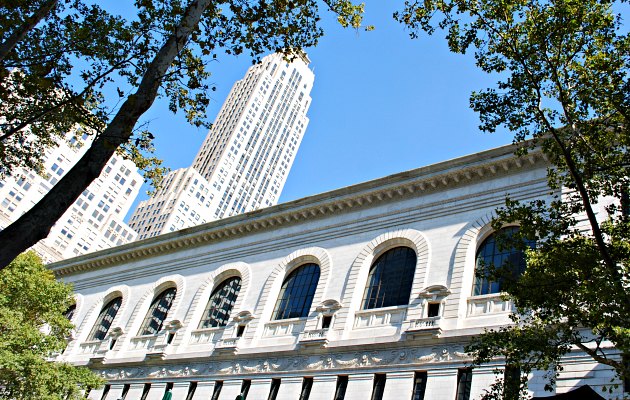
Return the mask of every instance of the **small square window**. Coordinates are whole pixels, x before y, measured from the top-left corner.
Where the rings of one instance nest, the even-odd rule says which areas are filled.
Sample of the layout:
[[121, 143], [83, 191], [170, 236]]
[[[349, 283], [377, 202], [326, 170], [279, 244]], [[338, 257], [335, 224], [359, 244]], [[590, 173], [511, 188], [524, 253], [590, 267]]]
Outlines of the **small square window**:
[[437, 317], [439, 316], [440, 308], [440, 303], [430, 303], [428, 304], [427, 315], [429, 317]]

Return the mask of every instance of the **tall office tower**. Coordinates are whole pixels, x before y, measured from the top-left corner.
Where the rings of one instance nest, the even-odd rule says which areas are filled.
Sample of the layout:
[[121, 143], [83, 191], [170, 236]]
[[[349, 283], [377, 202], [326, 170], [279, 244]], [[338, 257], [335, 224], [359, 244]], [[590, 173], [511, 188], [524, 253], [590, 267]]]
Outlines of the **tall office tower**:
[[314, 80], [314, 74], [308, 67], [309, 59], [304, 55], [289, 63], [278, 53], [263, 58], [260, 63], [249, 68], [244, 78], [234, 85], [193, 162], [192, 167], [172, 172], [166, 179], [167, 184], [151, 199], [141, 202], [130, 220], [130, 226], [138, 232], [140, 239], [180, 229], [216, 219], [250, 211], [276, 204], [284, 185], [309, 121], [306, 115], [311, 101], [310, 93]]
[[[51, 262], [133, 241], [137, 235], [123, 220], [139, 191], [143, 179], [133, 162], [115, 154], [109, 161], [101, 174], [83, 193], [52, 228], [47, 238], [40, 241], [33, 248], [47, 262]], [[44, 174], [40, 175], [27, 169], [20, 169], [0, 183], [0, 230], [16, 220], [42, 198], [51, 188], [79, 159], [87, 149], [94, 136], [74, 132], [67, 134], [64, 139], [58, 141], [59, 146], [46, 151], [44, 159]]]

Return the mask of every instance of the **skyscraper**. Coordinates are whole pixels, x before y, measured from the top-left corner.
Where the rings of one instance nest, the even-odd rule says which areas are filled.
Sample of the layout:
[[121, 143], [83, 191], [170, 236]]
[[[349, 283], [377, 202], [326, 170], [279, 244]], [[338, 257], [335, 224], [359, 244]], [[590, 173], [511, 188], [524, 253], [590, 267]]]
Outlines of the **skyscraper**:
[[[133, 162], [115, 154], [109, 161], [101, 174], [83, 193], [52, 228], [48, 236], [35, 245], [34, 249], [48, 263], [90, 252], [130, 242], [136, 238], [136, 234], [123, 220], [136, 197], [142, 183], [142, 178]], [[16, 171], [0, 183], [0, 231], [16, 220], [42, 198], [80, 158], [87, 149], [94, 137], [90, 135], [84, 134], [80, 131], [69, 133], [62, 139], [58, 140], [58, 146], [46, 150], [44, 158], [44, 172], [41, 174], [22, 168]]]
[[140, 203], [130, 218], [130, 226], [138, 232], [140, 239], [276, 204], [308, 124], [307, 111], [311, 102], [310, 93], [314, 80], [314, 74], [308, 67], [309, 60], [305, 55], [288, 62], [278, 53], [263, 58], [259, 64], [250, 67], [243, 79], [235, 83], [193, 162], [191, 167], [171, 172], [165, 179], [163, 187], [151, 198]]

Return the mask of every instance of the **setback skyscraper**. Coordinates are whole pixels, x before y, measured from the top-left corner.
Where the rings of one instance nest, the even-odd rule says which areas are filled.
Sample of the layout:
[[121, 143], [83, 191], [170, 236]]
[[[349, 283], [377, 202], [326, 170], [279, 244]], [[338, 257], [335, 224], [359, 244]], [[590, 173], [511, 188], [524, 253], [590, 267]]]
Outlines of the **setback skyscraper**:
[[[125, 159], [120, 155], [114, 154], [97, 179], [93, 181], [83, 193], [55, 224], [47, 237], [36, 244], [33, 248], [47, 263], [127, 243], [136, 239], [136, 234], [123, 220], [137, 196], [143, 179], [133, 162]], [[45, 150], [42, 175], [22, 167], [0, 182], [0, 230], [19, 218], [43, 197], [83, 155], [95, 137], [77, 130], [56, 141], [58, 145]]]
[[308, 124], [307, 111], [311, 102], [310, 93], [314, 80], [314, 74], [308, 67], [309, 59], [304, 55], [288, 63], [280, 53], [263, 57], [261, 63], [250, 67], [243, 79], [235, 83], [197, 155], [191, 167], [173, 171], [165, 179], [163, 187], [151, 198], [140, 203], [130, 219], [130, 226], [135, 229], [141, 239], [276, 204], [283, 188]]

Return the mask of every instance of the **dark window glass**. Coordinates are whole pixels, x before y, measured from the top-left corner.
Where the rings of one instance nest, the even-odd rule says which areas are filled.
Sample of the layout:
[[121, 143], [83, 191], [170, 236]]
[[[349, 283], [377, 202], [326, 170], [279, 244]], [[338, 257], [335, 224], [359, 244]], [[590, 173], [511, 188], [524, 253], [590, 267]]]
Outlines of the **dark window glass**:
[[308, 400], [309, 398], [313, 383], [313, 378], [311, 377], [305, 377], [303, 380], [302, 388], [299, 400]]
[[425, 396], [426, 387], [427, 383], [427, 372], [416, 372], [414, 376], [414, 385], [413, 389], [412, 400], [423, 400]]
[[241, 279], [238, 277], [232, 277], [222, 282], [211, 294], [202, 318], [199, 324], [198, 328], [224, 327], [227, 324], [230, 314], [236, 302], [241, 286]]
[[175, 288], [170, 288], [165, 290], [155, 297], [150, 306], [140, 331], [140, 335], [155, 335], [162, 329], [163, 323], [173, 302], [177, 292]]
[[347, 387], [348, 383], [348, 376], [339, 376], [337, 377], [336, 390], [334, 400], [344, 400]]
[[322, 329], [329, 329], [332, 321], [332, 316], [323, 316], [322, 321]]
[[373, 386], [373, 390], [371, 400], [382, 400], [386, 381], [386, 375], [384, 374], [375, 374], [374, 377]]
[[101, 400], [105, 400], [110, 390], [110, 385], [105, 385], [101, 398]]
[[[483, 271], [487, 270], [500, 268], [506, 266], [512, 269], [512, 273], [514, 278], [518, 277], [524, 272], [526, 264], [523, 251], [510, 247], [499, 246], [496, 239], [496, 234], [493, 234], [485, 240], [479, 248], [476, 255], [477, 272], [475, 277], [475, 281], [473, 295], [482, 295], [502, 292], [502, 282], [491, 281], [484, 275]], [[501, 230], [499, 234], [508, 238], [518, 231], [518, 227], [509, 227]], [[534, 247], [534, 241], [527, 241], [526, 244], [530, 247]]]
[[280, 379], [272, 379], [270, 391], [268, 398], [268, 400], [276, 400], [277, 395], [280, 387], [281, 381]]
[[117, 297], [105, 305], [101, 310], [89, 336], [87, 336], [93, 340], [103, 340], [106, 336], [109, 329], [120, 308], [122, 301], [122, 297]]
[[291, 272], [288, 277], [284, 281], [274, 310], [273, 319], [278, 320], [292, 318], [301, 318], [307, 316], [311, 306], [319, 278], [320, 274], [319, 265], [310, 263], [303, 265]]
[[504, 400], [519, 400], [520, 385], [520, 381], [521, 373], [519, 366], [510, 365], [506, 365], [504, 372]]
[[411, 291], [417, 258], [415, 253], [411, 248], [405, 247], [397, 247], [386, 252], [382, 255], [372, 264], [363, 298], [363, 309], [370, 309], [408, 304]]
[[456, 400], [469, 400], [470, 398], [472, 378], [472, 368], [462, 368], [458, 370]]
[[244, 333], [245, 329], [245, 325], [240, 325], [237, 327], [237, 331], [236, 336], [238, 337], [242, 337]]
[[63, 314], [69, 321], [72, 321], [72, 319], [76, 310], [76, 304], [74, 304], [70, 306]]
[[128, 393], [130, 389], [130, 384], [126, 384], [123, 386], [123, 390], [120, 398], [121, 400], [125, 400]]
[[251, 384], [251, 380], [243, 380], [241, 388], [241, 392], [242, 400], [246, 400]]
[[144, 385], [142, 394], [140, 400], [146, 400], [146, 399], [148, 395], [150, 390], [151, 384], [147, 383], [144, 384]]
[[427, 315], [429, 317], [439, 317], [440, 303], [430, 303], [428, 304]]
[[[173, 387], [175, 385], [171, 382], [167, 382], [166, 385], [164, 395], [163, 397], [167, 397], [166, 394], [173, 391]], [[172, 393], [171, 393], [171, 397], [172, 395]]]
[[185, 400], [192, 400], [194, 396], [197, 386], [197, 382], [191, 382], [189, 386], [188, 392]]
[[223, 384], [223, 381], [215, 381], [213, 392], [211, 400], [218, 400], [220, 395]]

